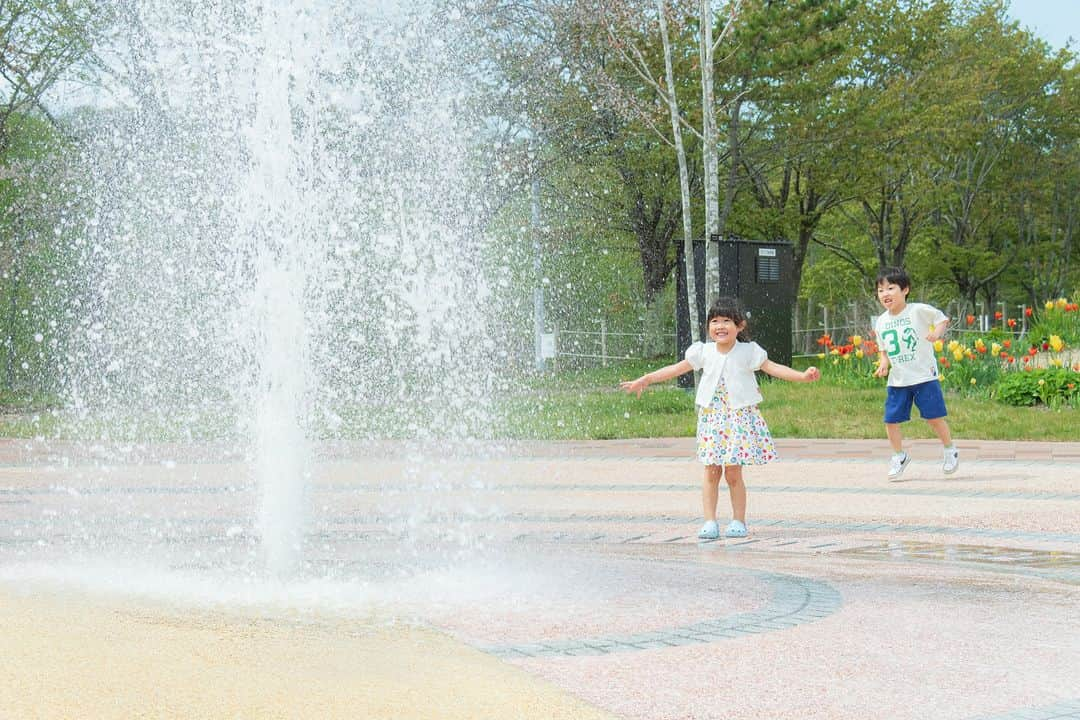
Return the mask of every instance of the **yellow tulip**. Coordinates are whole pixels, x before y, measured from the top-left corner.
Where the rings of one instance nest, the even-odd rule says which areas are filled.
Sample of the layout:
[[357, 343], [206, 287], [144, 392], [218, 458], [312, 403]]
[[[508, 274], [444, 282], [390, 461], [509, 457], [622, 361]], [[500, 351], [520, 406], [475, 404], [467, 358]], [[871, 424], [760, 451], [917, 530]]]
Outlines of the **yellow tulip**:
[[954, 351], [961, 346], [958, 340], [951, 340], [947, 346], [950, 351]]
[[1060, 352], [1064, 347], [1064, 343], [1061, 337], [1057, 335], [1051, 335], [1049, 340], [1049, 344], [1051, 348], [1054, 352]]
[[976, 378], [971, 378], [970, 380], [970, 384], [972, 385], [976, 385], [977, 383], [977, 382]]
[[858, 347], [863, 343], [863, 339], [860, 335], [854, 335], [850, 337], [851, 343], [854, 347]]
[[998, 357], [1002, 349], [1001, 345], [996, 342], [992, 344], [990, 352], [994, 357]]
[[1050, 364], [1055, 367], [1062, 367], [1063, 365], [1062, 360], [1059, 358], [1054, 358], [1050, 360]]
[[864, 351], [860, 348], [855, 351], [855, 356], [861, 360], [864, 356]]
[[939, 339], [934, 342], [933, 346], [936, 353], [941, 353], [944, 347], [943, 341]]
[[1052, 310], [1054, 307], [1054, 302], [1052, 301], [1046, 301], [1045, 305], [1044, 306], [1047, 311]]
[[962, 361], [964, 357], [964, 353], [961, 348], [957, 347], [952, 350], [952, 354], [955, 361]]
[[824, 353], [818, 353], [817, 356], [820, 359], [824, 359], [826, 356], [826, 354]]
[[976, 349], [981, 352], [985, 352], [986, 348], [984, 341], [980, 338], [975, 341], [974, 345]]
[[1068, 304], [1068, 300], [1063, 297], [1057, 299], [1054, 304], [1056, 308], [1063, 311]]

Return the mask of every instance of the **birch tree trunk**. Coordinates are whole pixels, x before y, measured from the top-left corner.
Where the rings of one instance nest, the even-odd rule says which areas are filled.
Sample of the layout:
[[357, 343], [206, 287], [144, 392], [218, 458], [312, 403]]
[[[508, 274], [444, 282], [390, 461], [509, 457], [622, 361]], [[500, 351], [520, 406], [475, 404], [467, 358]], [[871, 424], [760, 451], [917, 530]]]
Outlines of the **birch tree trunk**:
[[657, 0], [657, 8], [663, 46], [667, 91], [666, 96], [672, 127], [673, 139], [678, 162], [681, 198], [686, 287], [692, 341], [697, 342], [700, 338], [703, 319], [700, 315], [696, 297], [696, 279], [694, 270], [693, 231], [690, 182], [685, 148], [682, 137], [679, 108], [673, 71], [672, 52], [666, 17], [666, 0]]
[[705, 306], [711, 306], [718, 292], [719, 282], [718, 252], [711, 242], [711, 237], [719, 232], [719, 173], [714, 85], [713, 44], [713, 21], [712, 0], [700, 0], [699, 54], [701, 74], [702, 102], [702, 148], [704, 173], [705, 227]]
[[[713, 39], [713, 23], [714, 17], [712, 0], [700, 0], [699, 58], [701, 70], [702, 104], [702, 131], [704, 178], [705, 213], [706, 267], [705, 275], [706, 289], [706, 306], [711, 305], [719, 290], [719, 266], [718, 247], [712, 244], [711, 238], [724, 232], [726, 221], [732, 206], [737, 165], [733, 160], [725, 194], [724, 212], [720, 207], [719, 159], [714, 82], [715, 78], [714, 57], [718, 45], [732, 33], [743, 0], [730, 0], [725, 25], [719, 36]], [[735, 100], [733, 122], [729, 128], [736, 144], [739, 122], [738, 118], [742, 104], [740, 95]]]

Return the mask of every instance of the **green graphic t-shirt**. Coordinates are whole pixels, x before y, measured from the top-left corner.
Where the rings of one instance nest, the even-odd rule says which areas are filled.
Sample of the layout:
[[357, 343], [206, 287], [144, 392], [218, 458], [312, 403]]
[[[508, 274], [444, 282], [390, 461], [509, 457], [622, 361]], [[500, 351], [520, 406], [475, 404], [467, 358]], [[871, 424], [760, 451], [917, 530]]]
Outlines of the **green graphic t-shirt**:
[[888, 384], [892, 386], [908, 386], [937, 379], [938, 375], [937, 362], [932, 343], [926, 339], [932, 327], [948, 318], [938, 309], [929, 305], [918, 303], [908, 303], [900, 313], [893, 315], [887, 311], [878, 317], [875, 323], [876, 339], [880, 350], [886, 353], [890, 362]]

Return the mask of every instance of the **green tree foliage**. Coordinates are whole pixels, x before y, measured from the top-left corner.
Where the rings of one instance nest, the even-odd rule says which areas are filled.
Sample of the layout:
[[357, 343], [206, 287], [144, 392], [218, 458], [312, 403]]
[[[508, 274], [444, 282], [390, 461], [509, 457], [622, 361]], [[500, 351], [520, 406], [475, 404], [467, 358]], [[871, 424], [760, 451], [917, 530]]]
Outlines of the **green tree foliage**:
[[64, 232], [59, 222], [66, 206], [62, 186], [65, 179], [62, 160], [66, 139], [60, 120], [47, 104], [47, 93], [62, 79], [80, 80], [92, 64], [92, 45], [108, 14], [94, 3], [82, 0], [13, 0], [0, 3], [0, 345], [0, 384], [8, 398], [28, 399], [51, 391], [62, 342], [61, 304], [64, 291]]
[[90, 58], [95, 37], [105, 22], [106, 13], [95, 3], [85, 0], [6, 0], [0, 4], [0, 155], [8, 148], [20, 114], [40, 114], [55, 124], [56, 120], [45, 101], [46, 93], [77, 66]]

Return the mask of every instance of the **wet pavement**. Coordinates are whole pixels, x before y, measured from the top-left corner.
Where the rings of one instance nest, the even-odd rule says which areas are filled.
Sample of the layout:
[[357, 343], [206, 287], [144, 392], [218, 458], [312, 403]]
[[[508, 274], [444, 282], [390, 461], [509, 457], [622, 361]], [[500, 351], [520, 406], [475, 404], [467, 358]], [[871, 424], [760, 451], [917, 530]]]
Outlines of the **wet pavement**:
[[698, 542], [701, 469], [694, 458], [692, 438], [472, 447], [447, 458], [389, 443], [323, 445], [310, 479], [302, 570], [288, 583], [264, 578], [258, 568], [258, 493], [245, 463], [226, 447], [172, 446], [117, 448], [0, 441], [0, 588], [40, 584], [72, 593], [111, 594], [153, 603], [256, 609], [265, 617], [303, 612], [310, 617], [377, 614], [433, 628], [621, 718], [831, 718], [1080, 719], [1080, 443], [958, 442], [962, 463], [956, 475], [941, 474], [939, 444], [917, 440], [903, 482], [887, 483], [888, 445], [883, 441], [778, 440], [781, 462], [747, 469], [749, 538]]

